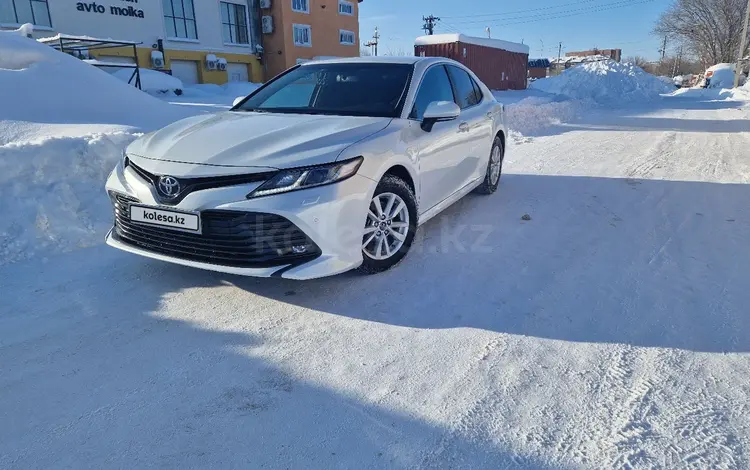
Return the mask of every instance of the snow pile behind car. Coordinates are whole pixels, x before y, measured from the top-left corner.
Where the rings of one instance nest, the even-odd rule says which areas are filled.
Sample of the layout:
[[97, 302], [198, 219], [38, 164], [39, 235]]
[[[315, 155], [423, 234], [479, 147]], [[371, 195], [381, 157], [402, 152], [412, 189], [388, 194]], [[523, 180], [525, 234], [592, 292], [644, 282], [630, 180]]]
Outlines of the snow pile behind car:
[[647, 101], [656, 98], [660, 95], [674, 91], [674, 86], [644, 71], [636, 65], [609, 60], [605, 61], [585, 63], [567, 70], [556, 76], [538, 80], [531, 85], [532, 89], [554, 94], [564, 95], [574, 99], [586, 101], [604, 105], [624, 105], [635, 102]]
[[517, 143], [522, 143], [526, 141], [525, 137], [541, 135], [549, 131], [549, 129], [564, 123], [572, 121], [578, 117], [584, 107], [580, 101], [572, 100], [562, 96], [548, 93], [533, 89], [518, 91], [497, 91], [493, 92], [496, 99], [505, 105], [506, 113], [506, 120], [512, 140]]
[[[0, 32], [0, 92], [2, 99], [0, 109], [0, 122], [17, 121], [50, 124], [96, 124], [98, 131], [124, 126], [143, 128], [153, 128], [162, 126], [184, 115], [180, 110], [173, 108], [108, 74], [69, 55], [61, 53], [22, 34], [24, 30]], [[7, 127], [0, 131], [0, 144], [19, 140], [18, 127], [14, 126], [14, 132], [9, 135]]]
[[[723, 89], [730, 89], [734, 87], [735, 71], [735, 64], [725, 63], [721, 63], [707, 68], [705, 76], [708, 78], [709, 82], [708, 88]], [[744, 81], [744, 77], [740, 78]]]
[[109, 203], [102, 190], [106, 176], [120, 156], [123, 148], [141, 132], [159, 127], [189, 114], [186, 110], [171, 106], [74, 57], [59, 52], [26, 36], [31, 28], [26, 26], [16, 31], [0, 32], [0, 215], [0, 265], [38, 255], [48, 255], [100, 242], [111, 222]]
[[[158, 93], [175, 92], [180, 89], [179, 94], [184, 88], [183, 82], [178, 78], [168, 74], [155, 70], [139, 68], [141, 90], [153, 93]], [[134, 69], [128, 68], [116, 71], [112, 75], [124, 82], [133, 85], [135, 84]]]

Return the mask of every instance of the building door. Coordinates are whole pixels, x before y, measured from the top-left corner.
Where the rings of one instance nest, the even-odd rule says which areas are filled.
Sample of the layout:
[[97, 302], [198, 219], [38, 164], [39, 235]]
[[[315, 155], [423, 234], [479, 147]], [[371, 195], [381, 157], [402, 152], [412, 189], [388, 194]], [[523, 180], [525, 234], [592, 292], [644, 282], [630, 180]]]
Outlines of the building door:
[[229, 82], [249, 82], [248, 68], [247, 64], [239, 63], [228, 63], [227, 68], [228, 78]]
[[198, 62], [181, 60], [171, 60], [170, 65], [173, 76], [180, 79], [185, 85], [197, 84], [199, 83]]

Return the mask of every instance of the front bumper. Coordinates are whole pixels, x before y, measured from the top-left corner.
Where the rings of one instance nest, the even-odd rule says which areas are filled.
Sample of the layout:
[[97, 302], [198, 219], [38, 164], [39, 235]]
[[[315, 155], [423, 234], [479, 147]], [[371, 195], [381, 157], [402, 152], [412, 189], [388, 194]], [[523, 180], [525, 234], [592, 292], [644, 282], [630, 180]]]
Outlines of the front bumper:
[[367, 210], [377, 182], [359, 175], [331, 185], [248, 200], [244, 197], [262, 183], [202, 190], [191, 193], [174, 206], [163, 206], [157, 200], [153, 186], [130, 168], [123, 168], [119, 164], [107, 180], [106, 188], [110, 195], [120, 195], [135, 199], [143, 204], [170, 209], [195, 212], [212, 211], [236, 211], [278, 215], [293, 224], [311, 240], [317, 249], [313, 256], [302, 257], [282, 264], [272, 262], [250, 267], [231, 266], [219, 259], [213, 260], [199, 259], [189, 256], [166, 254], [161, 250], [152, 250], [119, 237], [116, 229], [109, 232], [106, 238], [107, 244], [116, 248], [143, 256], [187, 266], [240, 275], [267, 277], [273, 276], [294, 279], [309, 279], [333, 275], [358, 267], [362, 263], [361, 240]]

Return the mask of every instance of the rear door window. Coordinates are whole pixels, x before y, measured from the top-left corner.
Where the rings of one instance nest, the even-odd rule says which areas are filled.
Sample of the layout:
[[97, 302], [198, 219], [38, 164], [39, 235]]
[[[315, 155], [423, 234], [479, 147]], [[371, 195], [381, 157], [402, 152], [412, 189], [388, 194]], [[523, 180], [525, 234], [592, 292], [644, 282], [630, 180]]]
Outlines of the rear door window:
[[431, 102], [438, 101], [454, 101], [451, 83], [448, 78], [445, 67], [441, 65], [437, 65], [428, 69], [423, 78], [416, 96], [414, 106], [409, 118], [421, 120], [427, 107]]
[[480, 87], [476, 81], [472, 79], [472, 82], [474, 86], [475, 94], [477, 98], [477, 103], [481, 103], [484, 97], [483, 93]]
[[455, 93], [455, 100], [461, 109], [465, 109], [478, 104], [479, 100], [476, 94], [473, 81], [467, 72], [455, 66], [447, 66], [454, 89]]

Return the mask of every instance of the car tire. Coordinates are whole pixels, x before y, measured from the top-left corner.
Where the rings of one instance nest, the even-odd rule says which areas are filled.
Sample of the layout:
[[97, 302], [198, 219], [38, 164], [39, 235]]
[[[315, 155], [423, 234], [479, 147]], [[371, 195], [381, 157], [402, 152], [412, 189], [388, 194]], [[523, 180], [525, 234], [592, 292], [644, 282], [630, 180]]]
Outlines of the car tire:
[[[476, 193], [488, 195], [493, 193], [497, 190], [502, 173], [502, 166], [504, 158], [504, 147], [500, 137], [496, 136], [494, 140], [488, 163], [484, 180], [475, 190]], [[498, 164], [494, 168], [497, 173], [493, 173], [493, 163]]]
[[[362, 238], [362, 250], [363, 262], [358, 271], [365, 274], [374, 274], [386, 271], [400, 262], [406, 255], [413, 242], [417, 228], [417, 202], [413, 191], [403, 179], [392, 175], [385, 175], [376, 188], [369, 207], [369, 211], [365, 221], [365, 231]], [[395, 196], [389, 214], [385, 213], [392, 195]], [[380, 200], [380, 209], [376, 204], [376, 199]], [[404, 207], [398, 211], [402, 202]], [[376, 224], [375, 216], [380, 218]]]

